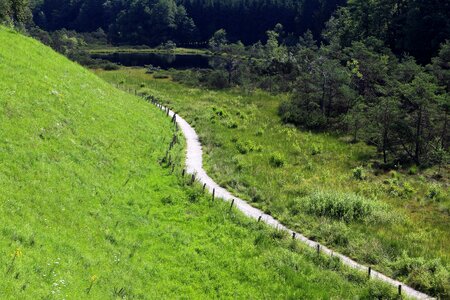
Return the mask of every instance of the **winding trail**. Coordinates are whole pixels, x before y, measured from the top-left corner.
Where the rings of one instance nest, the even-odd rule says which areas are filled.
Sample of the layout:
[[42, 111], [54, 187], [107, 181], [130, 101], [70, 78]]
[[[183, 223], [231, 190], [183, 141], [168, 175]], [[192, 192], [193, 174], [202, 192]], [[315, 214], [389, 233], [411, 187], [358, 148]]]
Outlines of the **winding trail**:
[[[186, 121], [173, 111], [159, 104], [155, 104], [162, 110], [166, 111], [170, 117], [174, 118], [183, 133], [187, 143], [186, 160], [186, 173], [195, 175], [196, 180], [203, 184], [206, 184], [206, 188], [217, 197], [229, 202], [234, 201], [234, 206], [244, 213], [245, 215], [254, 219], [259, 219], [274, 228], [286, 231], [296, 239], [313, 248], [329, 256], [339, 257], [343, 264], [355, 269], [366, 272], [369, 271], [367, 267], [358, 263], [346, 256], [335, 252], [323, 245], [309, 239], [301, 234], [290, 229], [285, 226], [271, 216], [252, 206], [245, 201], [232, 195], [229, 191], [221, 187], [211, 179], [203, 168], [202, 157], [202, 147], [197, 134], [193, 128]], [[401, 290], [401, 294], [416, 299], [435, 299], [402, 283], [371, 269], [371, 277], [385, 282]]]

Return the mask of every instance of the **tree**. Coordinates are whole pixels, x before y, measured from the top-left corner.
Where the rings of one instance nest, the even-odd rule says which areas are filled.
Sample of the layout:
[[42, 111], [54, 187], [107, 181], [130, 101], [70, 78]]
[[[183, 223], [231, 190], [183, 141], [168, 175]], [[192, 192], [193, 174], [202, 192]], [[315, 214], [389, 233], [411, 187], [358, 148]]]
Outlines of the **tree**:
[[209, 44], [210, 49], [215, 52], [220, 52], [223, 48], [228, 42], [227, 35], [226, 31], [224, 29], [220, 29], [216, 31], [210, 39], [208, 44]]
[[32, 19], [31, 12], [28, 0], [0, 0], [0, 21], [5, 23], [10, 24], [17, 26], [24, 26], [30, 23]]
[[433, 81], [433, 77], [422, 71], [414, 76], [414, 78], [411, 82], [401, 85], [401, 92], [403, 96], [402, 106], [400, 120], [401, 120], [400, 133], [402, 146], [407, 155], [417, 164], [426, 164], [439, 123], [438, 91], [438, 87]]
[[390, 95], [392, 96], [380, 97], [376, 104], [369, 108], [368, 112], [369, 122], [366, 124], [367, 140], [371, 143], [376, 145], [378, 150], [382, 153], [384, 164], [388, 163], [388, 151], [395, 155], [397, 151], [396, 150], [397, 143], [396, 124], [399, 120], [400, 116], [399, 106], [400, 104], [397, 95]]

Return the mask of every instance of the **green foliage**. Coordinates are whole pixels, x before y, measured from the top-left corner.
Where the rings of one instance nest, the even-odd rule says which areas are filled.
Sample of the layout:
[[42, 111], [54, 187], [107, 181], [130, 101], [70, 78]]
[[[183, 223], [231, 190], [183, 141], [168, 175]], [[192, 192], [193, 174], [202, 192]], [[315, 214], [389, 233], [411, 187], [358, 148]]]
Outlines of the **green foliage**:
[[393, 291], [385, 286], [376, 281], [369, 281], [369, 287], [366, 293], [363, 297], [363, 298], [372, 299], [398, 299], [398, 295]]
[[437, 184], [434, 184], [430, 186], [427, 194], [427, 198], [433, 201], [440, 202], [444, 202], [446, 196], [441, 187]]
[[433, 3], [420, 1], [407, 1], [400, 5], [396, 0], [383, 1], [379, 0], [371, 1], [356, 0], [349, 2], [347, 6], [338, 9], [328, 23], [324, 35], [328, 40], [349, 47], [354, 40], [362, 40], [370, 37], [374, 37], [381, 40], [397, 54], [409, 53], [414, 56], [422, 63], [428, 63], [431, 57], [436, 54], [440, 43], [444, 43], [450, 27], [450, 14], [448, 8], [444, 2]]
[[172, 51], [177, 48], [176, 42], [175, 44], [173, 41], [169, 40], [166, 42], [165, 42], [162, 44], [160, 46], [161, 49]]
[[213, 35], [209, 41], [209, 43], [208, 43], [211, 50], [217, 52], [221, 52], [223, 48], [228, 42], [227, 38], [227, 34], [225, 30], [223, 29], [218, 29]]
[[349, 193], [345, 194], [334, 192], [317, 191], [299, 201], [307, 213], [319, 216], [322, 216], [338, 220], [342, 220], [346, 222], [361, 221], [366, 221], [371, 217], [376, 209], [380, 209], [374, 201], [369, 200], [363, 197]]
[[161, 199], [161, 202], [165, 205], [170, 205], [174, 203], [174, 202], [171, 196], [169, 195], [170, 196], [166, 196]]
[[352, 169], [352, 174], [354, 179], [359, 180], [365, 180], [367, 176], [365, 170], [362, 166], [355, 167], [357, 168]]
[[[1, 298], [31, 298], [66, 297], [99, 299], [111, 296], [133, 298], [175, 298], [181, 294], [189, 298], [247, 298], [258, 297], [353, 298], [363, 294], [367, 287], [347, 280], [345, 276], [323, 265], [317, 266], [304, 249], [296, 253], [289, 250], [284, 236], [238, 214], [229, 215], [229, 204], [217, 201], [211, 206], [210, 197], [199, 192], [202, 188], [184, 186], [181, 179], [157, 163], [164, 154], [175, 130], [169, 118], [143, 100], [114, 88], [93, 74], [31, 39], [0, 27], [0, 117], [2, 121], [0, 147], [0, 214], [2, 222], [0, 232]], [[183, 145], [177, 144], [171, 154], [178, 157], [177, 174], [182, 163]], [[255, 246], [254, 241], [262, 236], [265, 242]]]
[[407, 284], [415, 288], [417, 288], [437, 296], [438, 297], [444, 297], [450, 293], [450, 273], [442, 264], [439, 259], [428, 261], [422, 258], [411, 258], [404, 252], [401, 257], [395, 261], [396, 275], [404, 279]]
[[[259, 90], [248, 92], [244, 89], [213, 90], [199, 86], [168, 81], [157, 81], [145, 73], [145, 69], [126, 69], [110, 72], [96, 71], [105, 80], [115, 83], [125, 81], [129, 87], [136, 88], [143, 82], [165, 103], [169, 103], [189, 122], [194, 125], [201, 138], [204, 151], [204, 165], [211, 177], [238, 196], [251, 202], [255, 206], [273, 215], [288, 226], [328, 245], [333, 249], [391, 275], [395, 269], [391, 262], [405, 250], [410, 252], [412, 257], [426, 257], [426, 261], [441, 257], [443, 265], [448, 266], [450, 249], [448, 226], [448, 191], [443, 188], [447, 174], [443, 167], [441, 182], [444, 202], [425, 201], [436, 167], [420, 170], [418, 176], [409, 176], [399, 167], [397, 171], [390, 173], [368, 167], [377, 160], [377, 148], [360, 142], [349, 143], [331, 134], [306, 131], [285, 125], [280, 120], [277, 110], [281, 102], [289, 96], [282, 94], [272, 94]], [[342, 194], [342, 200], [348, 194], [362, 198], [372, 207], [371, 214], [362, 220], [348, 222], [344, 220], [307, 213], [301, 204], [303, 199], [324, 188], [331, 193]], [[248, 141], [264, 151], [247, 151], [245, 155], [238, 153], [236, 146], [237, 141], [244, 143]], [[351, 180], [352, 168], [364, 164], [367, 175], [367, 180]], [[270, 163], [270, 156], [275, 152], [282, 153], [286, 162], [282, 168], [274, 168]], [[235, 119], [237, 112], [248, 117], [240, 121], [237, 129], [229, 128], [228, 121]], [[391, 193], [390, 180], [403, 196], [395, 197]], [[320, 155], [311, 155], [314, 144], [320, 148]], [[353, 280], [361, 282], [358, 276], [348, 275]], [[254, 134], [261, 129], [265, 130], [262, 135]], [[183, 74], [192, 74], [192, 71], [182, 71]], [[181, 71], [170, 71], [174, 75]]]
[[20, 28], [31, 23], [32, 16], [28, 0], [0, 0], [0, 24], [13, 25]]
[[249, 140], [245, 141], [240, 141], [239, 139], [236, 143], [236, 149], [242, 154], [247, 154], [247, 153], [259, 150], [259, 149], [253, 142]]
[[168, 79], [169, 77], [168, 75], [164, 74], [155, 74], [153, 77], [156, 79]]
[[318, 144], [312, 144], [311, 149], [311, 155], [315, 156], [316, 155], [321, 154], [323, 150], [322, 146]]
[[354, 42], [345, 48], [337, 44], [324, 45], [316, 49], [300, 45], [296, 55], [295, 71], [290, 73], [296, 77], [295, 88], [290, 100], [282, 103], [279, 109], [279, 113], [284, 122], [294, 124], [306, 129], [335, 131], [348, 133], [353, 136], [353, 141], [360, 139], [376, 147], [382, 156], [384, 165], [388, 166], [398, 162], [403, 163], [413, 163], [420, 166], [442, 165], [448, 155], [448, 125], [447, 118], [449, 97], [444, 88], [437, 85], [437, 76], [443, 77], [441, 58], [436, 58], [434, 65], [426, 69], [420, 66], [410, 57], [399, 60], [379, 40], [369, 38], [360, 42]]
[[278, 168], [283, 167], [285, 163], [285, 159], [283, 155], [281, 153], [277, 152], [271, 154], [269, 161], [272, 166]]

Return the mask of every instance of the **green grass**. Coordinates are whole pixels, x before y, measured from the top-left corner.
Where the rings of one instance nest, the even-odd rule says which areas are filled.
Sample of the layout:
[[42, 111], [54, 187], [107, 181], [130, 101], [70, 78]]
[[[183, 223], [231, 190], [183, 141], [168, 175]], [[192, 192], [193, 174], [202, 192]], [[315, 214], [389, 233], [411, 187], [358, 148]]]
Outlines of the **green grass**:
[[228, 204], [218, 201], [212, 204], [199, 186], [188, 186], [179, 175], [183, 161], [184, 143], [178, 144], [170, 155], [177, 158], [176, 175], [161, 160], [175, 131], [163, 113], [141, 99], [116, 89], [86, 70], [31, 39], [0, 26], [0, 299], [76, 299], [135, 298], [142, 299], [165, 298], [306, 298], [310, 299], [371, 298], [378, 294], [388, 295], [393, 291], [343, 267], [334, 260], [319, 256], [280, 233], [230, 210]]
[[[124, 69], [112, 72], [96, 71], [99, 75], [108, 81], [146, 93], [152, 94], [177, 111], [195, 127], [200, 136], [204, 149], [204, 159], [207, 171], [220, 184], [295, 229], [314, 239], [325, 243], [334, 249], [387, 274], [405, 281], [415, 287], [435, 295], [449, 295], [450, 232], [448, 178], [448, 169], [444, 170], [444, 179], [437, 181], [432, 178], [434, 169], [422, 171], [415, 175], [410, 175], [405, 171], [385, 173], [372, 169], [371, 164], [377, 160], [375, 149], [362, 143], [349, 144], [344, 137], [337, 137], [330, 134], [301, 131], [293, 127], [282, 124], [277, 114], [279, 104], [288, 95], [270, 95], [261, 91], [247, 92], [238, 89], [217, 91], [196, 88], [146, 74], [144, 69]], [[324, 201], [322, 206], [316, 205], [316, 201]], [[361, 216], [348, 218], [349, 214]]]

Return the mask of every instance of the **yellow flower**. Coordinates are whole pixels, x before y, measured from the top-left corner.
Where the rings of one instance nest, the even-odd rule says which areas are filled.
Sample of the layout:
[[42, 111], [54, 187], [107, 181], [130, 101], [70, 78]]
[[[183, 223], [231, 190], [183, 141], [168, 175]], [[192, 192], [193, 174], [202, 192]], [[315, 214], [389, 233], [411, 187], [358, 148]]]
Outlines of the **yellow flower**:
[[14, 257], [18, 257], [22, 256], [22, 252], [20, 248], [17, 248], [14, 253]]
[[97, 275], [93, 275], [92, 277], [91, 275], [91, 282], [96, 282], [98, 278]]

